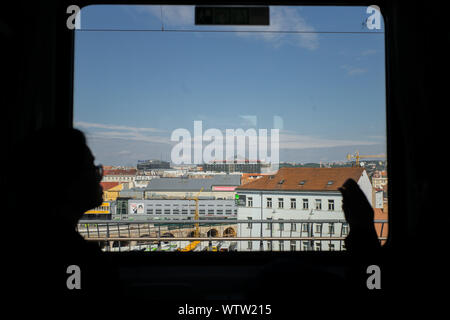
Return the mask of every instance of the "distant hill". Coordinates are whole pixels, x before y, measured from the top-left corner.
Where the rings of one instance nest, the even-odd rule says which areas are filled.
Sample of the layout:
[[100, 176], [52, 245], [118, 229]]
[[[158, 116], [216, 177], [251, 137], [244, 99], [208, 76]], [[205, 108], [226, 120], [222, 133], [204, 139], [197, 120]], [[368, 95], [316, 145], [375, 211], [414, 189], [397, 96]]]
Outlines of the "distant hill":
[[[300, 167], [317, 168], [321, 167], [321, 164], [319, 163], [299, 163], [295, 164], [289, 163], [280, 163], [279, 166], [280, 168], [285, 167]], [[351, 163], [346, 163], [342, 164], [334, 163], [330, 164], [328, 163], [324, 163], [323, 162], [322, 167], [332, 167], [330, 168], [337, 167], [351, 167]]]

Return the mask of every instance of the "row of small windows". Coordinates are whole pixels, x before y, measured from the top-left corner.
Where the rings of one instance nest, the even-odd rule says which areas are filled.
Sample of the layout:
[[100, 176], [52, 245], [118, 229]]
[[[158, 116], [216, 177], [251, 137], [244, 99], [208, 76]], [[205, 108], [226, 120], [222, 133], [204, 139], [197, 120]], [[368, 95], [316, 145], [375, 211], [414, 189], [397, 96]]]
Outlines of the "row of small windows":
[[[311, 232], [322, 233], [323, 225], [318, 223], [314, 225], [314, 229], [311, 224], [305, 223], [301, 223], [301, 232]], [[290, 230], [285, 230], [284, 226], [285, 222], [278, 222], [279, 226], [279, 231], [290, 231], [297, 232], [297, 223], [290, 223]], [[328, 234], [335, 234], [335, 227], [334, 223], [327, 223], [328, 227]], [[348, 235], [348, 225], [343, 223], [341, 233], [343, 235]], [[273, 225], [276, 224], [271, 222], [266, 224], [266, 230], [270, 230], [273, 229]], [[248, 229], [252, 229], [253, 222], [251, 222], [252, 218], [248, 217], [247, 219], [249, 220], [247, 227]], [[273, 218], [268, 218], [269, 221]], [[283, 220], [282, 218], [278, 220]]]
[[[333, 200], [328, 200], [328, 210], [330, 211], [334, 211], [335, 209], [335, 201]], [[322, 210], [322, 200], [320, 199], [316, 199], [315, 202], [315, 209], [318, 210]], [[293, 209], [297, 209], [297, 201], [295, 198], [291, 198], [290, 201], [290, 208]], [[272, 198], [266, 198], [266, 207], [268, 208], [272, 208], [273, 206], [273, 202]], [[303, 209], [308, 211], [309, 207], [309, 199], [303, 199]], [[284, 198], [278, 198], [278, 208], [283, 209], [284, 207]], [[249, 207], [253, 207], [253, 198], [248, 196], [247, 201], [247, 206]]]
[[[151, 209], [153, 208], [145, 210], [147, 214], [195, 214], [195, 210], [181, 209], [183, 210], [175, 209]], [[225, 209], [227, 210], [219, 209], [215, 209], [217, 210], [211, 209], [199, 209], [199, 213], [200, 215], [209, 214], [207, 215], [214, 214], [220, 215], [225, 214], [229, 215], [233, 214], [237, 214], [237, 209], [231, 210], [233, 209]]]
[[134, 180], [134, 177], [128, 176], [107, 176], [103, 178], [102, 182], [113, 181], [131, 180]]
[[[234, 205], [228, 204], [209, 204], [207, 205], [203, 204], [199, 204], [199, 207], [206, 207], [204, 206], [212, 207], [216, 206], [217, 207], [221, 207], [225, 206], [227, 207], [231, 207]], [[164, 204], [165, 207], [175, 206], [190, 207], [195, 207], [195, 204]], [[147, 206], [154, 206], [152, 205], [159, 207], [163, 206], [163, 204], [158, 203], [156, 204], [147, 204]]]
[[[298, 185], [303, 186], [305, 185], [308, 180], [303, 180], [299, 181]], [[327, 182], [327, 186], [329, 186], [333, 184], [334, 182], [333, 180], [330, 180]], [[286, 181], [283, 179], [279, 181], [278, 180], [278, 184], [280, 184], [280, 185], [284, 183]], [[276, 177], [274, 176], [273, 175], [269, 177], [269, 179], [273, 179]]]
[[[309, 251], [313, 250], [318, 251], [322, 251], [322, 243], [318, 241], [315, 242], [313, 247], [309, 241], [304, 241], [301, 243], [302, 247], [301, 247], [303, 251]], [[296, 241], [290, 241], [290, 250], [293, 251], [297, 251], [297, 246]], [[328, 246], [328, 251], [335, 251], [337, 246], [333, 243], [329, 243]], [[283, 251], [285, 250], [284, 241], [279, 241], [279, 245], [278, 249], [279, 251]], [[253, 250], [253, 243], [254, 242], [250, 241], [247, 244], [247, 249], [249, 250]], [[272, 250], [272, 242], [268, 242], [267, 244], [268, 248], [266, 249], [271, 250]], [[345, 243], [341, 242], [340, 244], [341, 250], [345, 249]]]
[[109, 206], [105, 206], [101, 205], [103, 206], [96, 207], [92, 209], [88, 210], [91, 211], [109, 211], [110, 209], [110, 207]]

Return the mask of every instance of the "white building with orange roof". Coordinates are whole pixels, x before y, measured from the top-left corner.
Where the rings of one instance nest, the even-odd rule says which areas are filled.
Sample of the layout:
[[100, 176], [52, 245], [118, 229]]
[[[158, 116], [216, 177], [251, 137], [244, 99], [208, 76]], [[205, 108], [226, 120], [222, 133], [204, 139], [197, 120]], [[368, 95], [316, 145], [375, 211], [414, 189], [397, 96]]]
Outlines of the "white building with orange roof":
[[387, 171], [382, 171], [380, 172], [376, 172], [372, 178], [372, 182], [373, 188], [378, 189], [383, 189], [383, 187], [387, 185], [388, 182]]
[[[244, 237], [310, 237], [319, 238], [345, 237], [349, 231], [342, 210], [342, 196], [338, 189], [350, 178], [356, 181], [366, 196], [368, 200], [372, 205], [372, 186], [369, 178], [364, 168], [358, 167], [350, 167], [346, 168], [281, 168], [276, 174], [261, 177], [237, 188], [236, 191], [239, 196], [238, 220], [247, 220], [248, 224], [242, 224], [238, 231], [238, 235]], [[344, 250], [344, 242], [339, 240], [331, 240], [321, 241], [315, 240], [247, 241], [239, 241], [238, 247], [239, 251], [263, 251], [336, 250]], [[269, 223], [251, 223], [256, 220], [263, 220], [274, 221]]]
[[106, 169], [104, 168], [102, 180], [102, 182], [116, 182], [120, 184], [125, 184], [129, 187], [130, 187], [134, 186], [134, 182], [136, 178], [137, 170], [132, 168], [122, 169], [112, 168], [114, 169]]

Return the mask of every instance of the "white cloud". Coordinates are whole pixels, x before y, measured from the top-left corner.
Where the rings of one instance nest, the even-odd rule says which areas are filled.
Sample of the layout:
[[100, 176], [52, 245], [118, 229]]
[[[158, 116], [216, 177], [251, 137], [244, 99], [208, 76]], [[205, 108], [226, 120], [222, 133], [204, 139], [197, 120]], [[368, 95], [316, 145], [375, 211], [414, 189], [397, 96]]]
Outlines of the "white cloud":
[[193, 26], [195, 21], [194, 12], [194, 6], [169, 6], [165, 5], [161, 6], [155, 5], [151, 5], [147, 6], [135, 6], [135, 10], [139, 13], [147, 13], [161, 20], [161, 16], [165, 27], [180, 27]]
[[[225, 28], [228, 30], [242, 31], [235, 34], [242, 37], [251, 37], [263, 40], [271, 43], [276, 47], [286, 44], [302, 47], [310, 50], [314, 50], [318, 48], [319, 44], [318, 36], [314, 33], [315, 29], [301, 16], [298, 9], [294, 8], [274, 6], [270, 8], [270, 26], [251, 26], [247, 27], [237, 26], [203, 26], [199, 27], [194, 25], [195, 17], [195, 6], [135, 6], [138, 13], [148, 13], [157, 18], [163, 20], [165, 28], [173, 28], [177, 27], [183, 29], [187, 28], [200, 31], [204, 29], [211, 30], [211, 28], [222, 30]], [[293, 35], [288, 35], [282, 31], [301, 31], [306, 32]], [[241, 32], [246, 30], [251, 32]]]
[[[298, 9], [293, 8], [272, 6], [274, 7], [270, 7], [270, 26], [253, 27], [258, 31], [263, 31], [260, 33], [251, 32], [253, 33], [238, 33], [239, 36], [254, 37], [273, 43], [276, 48], [284, 44], [288, 44], [305, 48], [313, 51], [319, 47], [319, 40], [314, 28], [314, 27], [307, 23], [305, 19], [299, 13]], [[305, 32], [296, 34], [282, 32], [300, 32], [298, 31]], [[242, 30], [242, 26], [241, 28], [235, 28], [238, 30]]]
[[114, 139], [118, 139], [130, 141], [139, 141], [157, 143], [167, 144], [171, 144], [171, 140], [167, 137], [155, 136], [144, 135], [136, 132], [111, 131], [110, 131], [99, 131], [95, 132], [88, 132], [87, 134], [88, 138], [93, 138]]
[[169, 137], [156, 135], [156, 133], [166, 132], [166, 131], [153, 128], [146, 128], [134, 127], [118, 125], [111, 125], [107, 124], [84, 122], [80, 121], [74, 123], [74, 127], [78, 128], [84, 131], [89, 139], [93, 138], [114, 139], [119, 139], [133, 141], [143, 141], [148, 142], [170, 144]]
[[359, 140], [343, 140], [324, 138], [317, 137], [297, 134], [293, 133], [289, 133], [282, 132], [280, 135], [280, 149], [300, 149], [323, 148], [327, 148], [347, 146], [374, 145], [379, 144], [379, 142]]
[[194, 6], [163, 6], [163, 20], [172, 25], [193, 25], [195, 20], [194, 13]]
[[99, 129], [118, 130], [133, 131], [146, 132], [163, 132], [165, 131], [159, 129], [153, 128], [146, 128], [136, 127], [117, 125], [113, 125], [97, 123], [79, 121], [74, 123], [75, 127], [86, 128], [94, 128]]
[[366, 68], [362, 68], [353, 66], [346, 65], [342, 65], [341, 68], [345, 70], [347, 74], [348, 75], [352, 76], [356, 75], [360, 75], [366, 73], [368, 70]]

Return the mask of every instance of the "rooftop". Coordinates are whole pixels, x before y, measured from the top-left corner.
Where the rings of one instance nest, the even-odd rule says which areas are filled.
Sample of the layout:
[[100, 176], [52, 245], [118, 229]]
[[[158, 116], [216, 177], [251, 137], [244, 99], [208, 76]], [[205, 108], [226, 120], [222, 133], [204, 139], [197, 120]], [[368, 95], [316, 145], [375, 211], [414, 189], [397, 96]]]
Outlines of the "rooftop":
[[102, 182], [100, 183], [103, 189], [103, 191], [106, 191], [120, 184], [118, 183], [120, 182]]
[[360, 167], [328, 168], [316, 168], [296, 167], [292, 168], [284, 167], [279, 169], [275, 175], [267, 175], [241, 186], [237, 188], [237, 191], [242, 190], [281, 190], [304, 191], [337, 191], [339, 187], [341, 187], [347, 179], [354, 179], [357, 183], [365, 169]]
[[209, 178], [162, 178], [150, 180], [149, 183], [145, 189], [149, 191], [199, 191], [203, 187], [205, 191], [212, 191], [213, 186], [240, 186], [240, 175], [216, 175]]
[[104, 169], [103, 176], [112, 175], [119, 175], [117, 176], [124, 175], [136, 175], [137, 171], [137, 169], [105, 169], [105, 166]]

